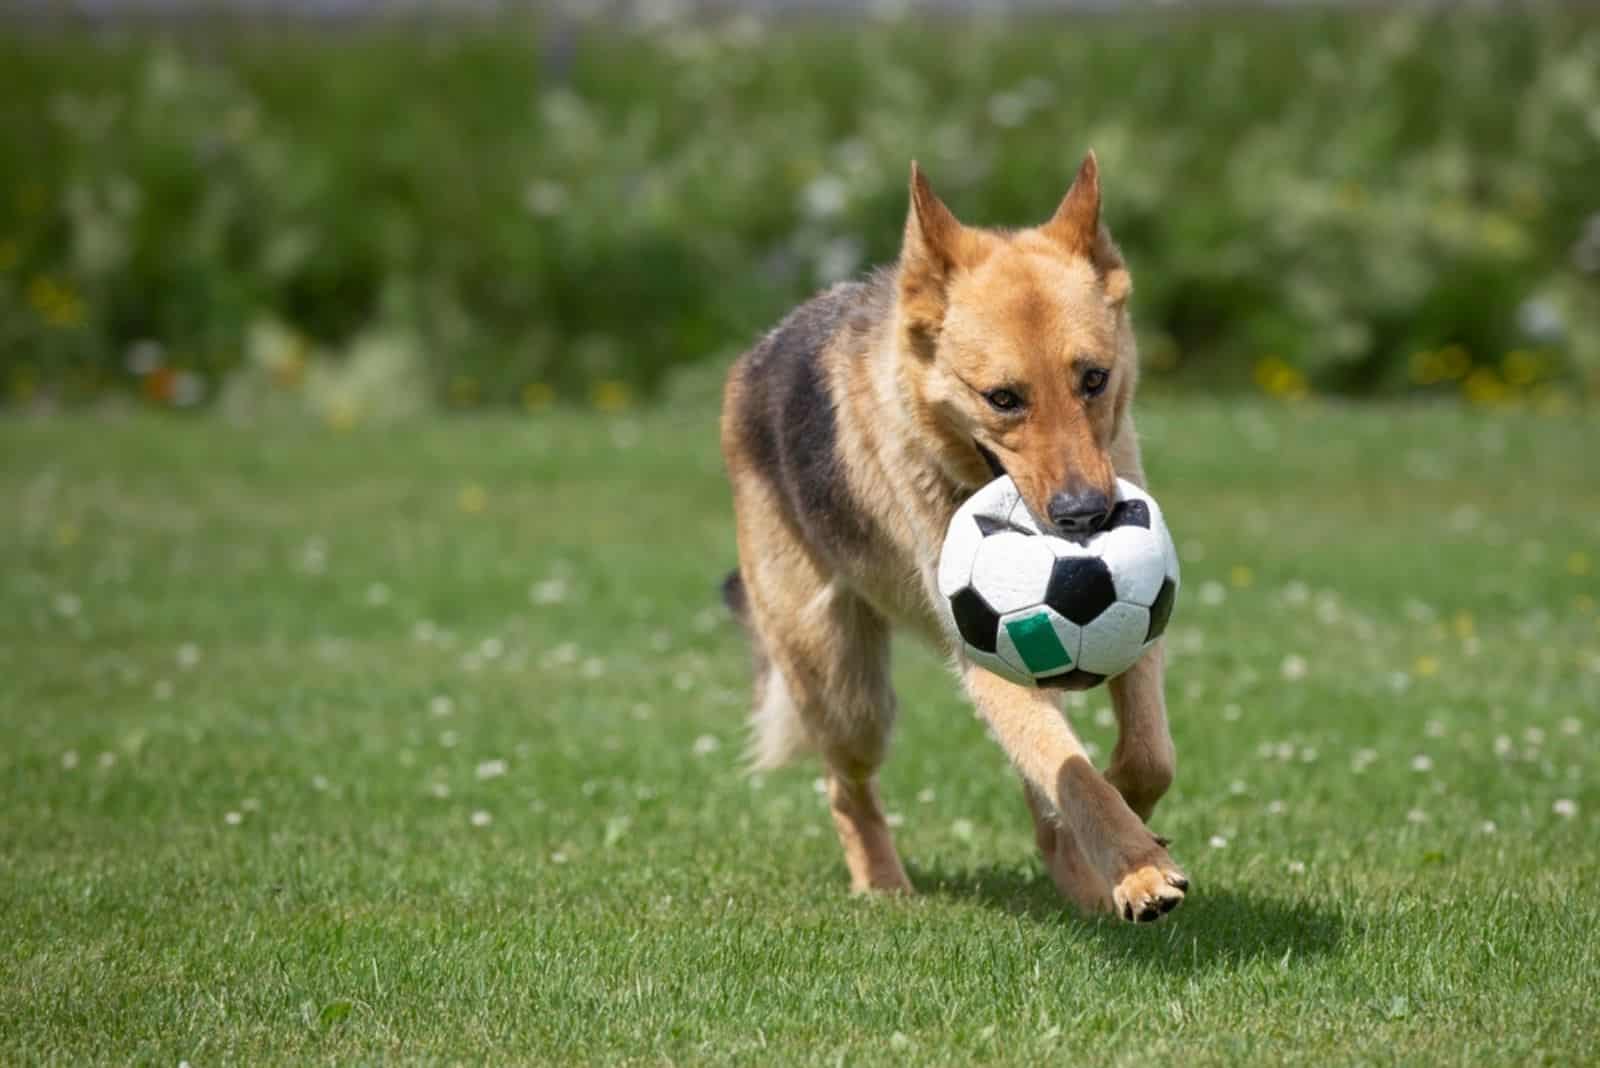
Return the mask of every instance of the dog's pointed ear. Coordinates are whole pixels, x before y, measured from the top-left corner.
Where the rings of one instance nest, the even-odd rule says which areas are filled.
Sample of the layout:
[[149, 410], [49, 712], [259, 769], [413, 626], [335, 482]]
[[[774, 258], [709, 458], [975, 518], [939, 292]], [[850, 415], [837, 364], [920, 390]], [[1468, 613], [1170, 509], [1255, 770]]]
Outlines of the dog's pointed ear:
[[906, 326], [912, 348], [922, 355], [930, 356], [944, 316], [947, 286], [954, 271], [968, 259], [972, 244], [972, 232], [967, 230], [934, 192], [917, 163], [912, 161], [910, 175], [910, 201], [899, 267], [899, 296], [902, 319]]
[[1132, 282], [1121, 255], [1101, 221], [1101, 193], [1097, 158], [1092, 149], [1085, 156], [1074, 182], [1051, 219], [1040, 229], [1068, 253], [1087, 257], [1101, 277], [1107, 305], [1114, 306], [1124, 304], [1132, 292]]
[[905, 260], [923, 261], [925, 267], [946, 273], [956, 266], [964, 238], [964, 227], [933, 191], [917, 162], [912, 161], [910, 175], [910, 201], [902, 255]]
[[1098, 164], [1092, 148], [1084, 158], [1077, 175], [1054, 215], [1042, 228], [1043, 232], [1072, 253], [1089, 254], [1097, 242], [1099, 232], [1101, 199]]

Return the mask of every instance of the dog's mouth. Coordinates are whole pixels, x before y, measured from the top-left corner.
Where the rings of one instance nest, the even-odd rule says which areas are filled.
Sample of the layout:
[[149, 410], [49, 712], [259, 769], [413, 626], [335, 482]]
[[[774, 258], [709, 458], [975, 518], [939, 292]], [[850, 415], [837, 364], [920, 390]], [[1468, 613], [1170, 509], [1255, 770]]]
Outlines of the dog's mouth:
[[976, 449], [988, 466], [994, 478], [1004, 477], [1007, 473], [996, 455], [975, 438], [973, 442]]

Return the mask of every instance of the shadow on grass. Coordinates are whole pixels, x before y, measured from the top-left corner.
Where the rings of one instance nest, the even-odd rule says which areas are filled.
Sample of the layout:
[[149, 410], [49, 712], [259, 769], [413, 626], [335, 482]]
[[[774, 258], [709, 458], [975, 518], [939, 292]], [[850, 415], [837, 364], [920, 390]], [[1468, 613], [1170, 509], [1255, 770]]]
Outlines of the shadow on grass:
[[1314, 902], [1287, 900], [1267, 892], [1224, 887], [1196, 886], [1180, 909], [1153, 925], [1130, 925], [1110, 918], [1082, 918], [1071, 905], [1062, 900], [1047, 874], [1010, 867], [986, 867], [968, 871], [911, 870], [911, 879], [920, 892], [933, 896], [973, 902], [1045, 924], [1062, 925], [1119, 962], [1149, 963], [1165, 970], [1201, 971], [1260, 960], [1297, 960], [1336, 953], [1346, 934], [1347, 917]]

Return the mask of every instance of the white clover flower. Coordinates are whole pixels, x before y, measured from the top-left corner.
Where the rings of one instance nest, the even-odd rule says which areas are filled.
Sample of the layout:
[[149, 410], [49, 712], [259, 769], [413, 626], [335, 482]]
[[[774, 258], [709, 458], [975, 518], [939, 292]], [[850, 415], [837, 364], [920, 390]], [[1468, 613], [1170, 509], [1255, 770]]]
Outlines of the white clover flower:
[[849, 189], [843, 179], [831, 174], [823, 174], [808, 183], [802, 192], [803, 208], [808, 216], [818, 219], [832, 218], [842, 213], [848, 205]]

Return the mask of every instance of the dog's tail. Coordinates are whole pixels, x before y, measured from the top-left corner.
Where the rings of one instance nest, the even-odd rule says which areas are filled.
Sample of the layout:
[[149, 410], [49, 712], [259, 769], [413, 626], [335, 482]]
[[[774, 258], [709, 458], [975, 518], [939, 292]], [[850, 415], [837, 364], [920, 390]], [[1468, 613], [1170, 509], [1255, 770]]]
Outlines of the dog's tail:
[[751, 733], [746, 755], [751, 772], [775, 769], [809, 748], [809, 742], [782, 675], [768, 657], [753, 623], [748, 592], [741, 573], [735, 569], [727, 575], [721, 586], [722, 600], [750, 639], [753, 665], [753, 702], [750, 723]]

